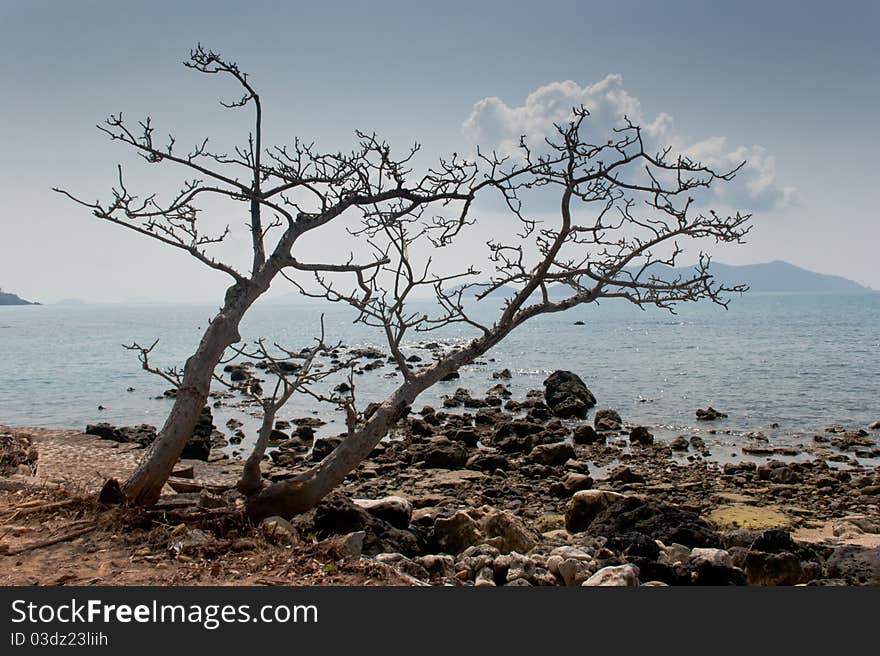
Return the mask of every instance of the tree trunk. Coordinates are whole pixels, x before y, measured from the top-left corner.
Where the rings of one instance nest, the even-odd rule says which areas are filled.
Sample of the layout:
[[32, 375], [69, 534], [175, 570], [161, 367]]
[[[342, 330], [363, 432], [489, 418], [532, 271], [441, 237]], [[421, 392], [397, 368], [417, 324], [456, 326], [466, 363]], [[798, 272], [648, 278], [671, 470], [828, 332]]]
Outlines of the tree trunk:
[[474, 340], [466, 347], [453, 353], [430, 368], [422, 371], [402, 384], [370, 417], [362, 429], [347, 436], [335, 450], [316, 466], [295, 478], [270, 485], [247, 500], [247, 510], [250, 517], [256, 521], [272, 515], [290, 517], [310, 510], [346, 478], [372, 451], [420, 394], [445, 376], [483, 354], [514, 327], [508, 323], [498, 328], [500, 334], [493, 333]]
[[205, 331], [196, 351], [186, 362], [182, 379], [174, 404], [159, 434], [123, 487], [127, 500], [140, 505], [153, 505], [158, 499], [162, 490], [192, 433], [209, 394], [213, 373], [226, 348], [240, 340], [238, 329], [242, 316], [265, 289], [247, 282], [240, 282], [228, 288], [224, 305]]
[[261, 463], [270, 439], [273, 430], [277, 407], [274, 403], [265, 404], [263, 418], [256, 442], [250, 455], [245, 462], [240, 478], [236, 486], [239, 492], [247, 496], [254, 495], [260, 491], [262, 487]]

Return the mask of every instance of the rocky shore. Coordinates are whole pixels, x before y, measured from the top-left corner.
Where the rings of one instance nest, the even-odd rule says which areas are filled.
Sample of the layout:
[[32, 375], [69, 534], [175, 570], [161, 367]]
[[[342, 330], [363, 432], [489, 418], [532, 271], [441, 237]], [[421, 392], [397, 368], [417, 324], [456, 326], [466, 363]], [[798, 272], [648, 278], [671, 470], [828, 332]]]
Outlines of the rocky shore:
[[[682, 434], [670, 440], [656, 439], [649, 428], [629, 423], [611, 408], [596, 408], [596, 399], [576, 373], [557, 371], [523, 398], [513, 399], [506, 382], [511, 372], [501, 371], [482, 395], [460, 388], [446, 397], [441, 408], [423, 407], [410, 413], [334, 494], [305, 516], [268, 518], [258, 530], [270, 541], [296, 550], [316, 548], [334, 563], [368, 560], [392, 568], [412, 583], [488, 586], [505, 585], [880, 585], [880, 468], [860, 463], [880, 456], [876, 423], [868, 429], [827, 426], [801, 448], [776, 445], [763, 434], [753, 434], [737, 453], [718, 459], [702, 437]], [[328, 454], [340, 437], [313, 437], [316, 417], [279, 421], [264, 474], [273, 481], [286, 478]], [[234, 479], [200, 485], [200, 475], [181, 465], [160, 505], [180, 513], [240, 506], [243, 500], [233, 488]], [[235, 460], [218, 449], [226, 443], [206, 408], [188, 455], [229, 471]], [[144, 445], [154, 438], [149, 426], [121, 429], [96, 424], [87, 431], [98, 438]], [[191, 557], [208, 557], [219, 536], [183, 527], [177, 541]], [[713, 422], [725, 417], [723, 412], [707, 407], [695, 411], [697, 421]]]

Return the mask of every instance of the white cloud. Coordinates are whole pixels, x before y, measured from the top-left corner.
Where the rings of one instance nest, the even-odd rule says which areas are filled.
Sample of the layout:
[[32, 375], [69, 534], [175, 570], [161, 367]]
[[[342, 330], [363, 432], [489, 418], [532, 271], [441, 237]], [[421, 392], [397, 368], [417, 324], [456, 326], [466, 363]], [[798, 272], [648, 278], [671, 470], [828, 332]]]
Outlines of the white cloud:
[[718, 170], [730, 170], [746, 159], [747, 164], [733, 182], [714, 186], [714, 192], [718, 201], [744, 211], [784, 206], [795, 202], [796, 192], [794, 187], [781, 185], [777, 179], [775, 159], [760, 145], [731, 147], [726, 137], [711, 137], [694, 143], [676, 130], [672, 116], [662, 112], [650, 119], [644, 112], [640, 101], [625, 89], [621, 75], [609, 75], [602, 80], [589, 86], [582, 86], [571, 80], [551, 83], [540, 87], [529, 94], [523, 105], [511, 107], [498, 97], [484, 98], [475, 104], [472, 112], [463, 125], [464, 134], [472, 143], [504, 153], [515, 153], [522, 135], [527, 135], [529, 145], [533, 147], [556, 134], [554, 123], [566, 123], [570, 120], [572, 107], [584, 105], [591, 114], [582, 128], [582, 136], [594, 143], [602, 143], [607, 140], [613, 128], [622, 125], [625, 116], [642, 128], [648, 148], [668, 146]]

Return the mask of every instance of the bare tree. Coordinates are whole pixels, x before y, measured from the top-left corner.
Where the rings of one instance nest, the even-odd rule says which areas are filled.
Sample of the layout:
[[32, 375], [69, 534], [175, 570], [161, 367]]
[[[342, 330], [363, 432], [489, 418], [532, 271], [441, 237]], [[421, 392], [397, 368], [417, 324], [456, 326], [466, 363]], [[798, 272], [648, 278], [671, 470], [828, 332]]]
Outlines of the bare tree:
[[[739, 291], [714, 282], [706, 255], [686, 277], [669, 273], [683, 253], [682, 240], [741, 241], [748, 231], [750, 215], [722, 216], [701, 208], [695, 197], [715, 183], [731, 180], [739, 169], [719, 172], [668, 149], [651, 150], [640, 128], [627, 120], [608, 138], [589, 137], [589, 111], [574, 107], [571, 120], [537, 150], [523, 138], [518, 154], [480, 153], [468, 160], [453, 154], [418, 177], [409, 168], [418, 148], [397, 159], [376, 136], [358, 133], [359, 145], [349, 154], [324, 154], [297, 140], [291, 147], [263, 148], [261, 100], [239, 68], [199, 46], [186, 65], [204, 73], [232, 75], [245, 90], [243, 98], [226, 106], [254, 106], [256, 121], [247, 145], [229, 156], [210, 152], [206, 141], [185, 155], [176, 154], [173, 138], [163, 147], [156, 145], [148, 118], [135, 134], [117, 114], [100, 129], [138, 151], [149, 163], [172, 163], [198, 173], [170, 202], [161, 203], [154, 194], [140, 199], [126, 189], [121, 175], [108, 203], [80, 201], [98, 216], [178, 248], [234, 278], [223, 303], [179, 377], [179, 393], [159, 436], [123, 489], [131, 500], [145, 504], [155, 501], [195, 424], [224, 351], [240, 340], [237, 326], [246, 311], [279, 274], [292, 282], [303, 294], [353, 306], [360, 322], [380, 329], [403, 377], [399, 386], [369, 413], [358, 413], [353, 399], [325, 398], [346, 408], [347, 432], [339, 446], [320, 463], [292, 479], [268, 485], [247, 474], [248, 510], [256, 518], [273, 514], [289, 516], [313, 507], [368, 455], [423, 391], [490, 349], [531, 318], [612, 297], [673, 310], [676, 303], [706, 299], [726, 306], [725, 292]], [[435, 261], [473, 221], [474, 202], [488, 192], [501, 198], [510, 218], [509, 238], [488, 243], [488, 261], [495, 270], [486, 282], [472, 266], [435, 274]], [[227, 235], [203, 235], [196, 200], [217, 195], [249, 205], [253, 256], [251, 270], [244, 274], [210, 256], [207, 249]], [[302, 263], [294, 254], [300, 237], [354, 212], [361, 226], [352, 232], [374, 256], [366, 262]], [[460, 322], [476, 331], [473, 340], [439, 357], [432, 365], [415, 370], [400, 349], [407, 335], [434, 330]], [[470, 294], [478, 300], [497, 290], [512, 290], [494, 321], [488, 325], [474, 319], [467, 307]], [[310, 389], [311, 378], [297, 382], [285, 381], [264, 407], [264, 424], [294, 391]], [[554, 219], [537, 220], [523, 200], [531, 195], [554, 199]], [[425, 289], [431, 290], [438, 305], [434, 316], [411, 310], [410, 300]], [[415, 254], [420, 243], [430, 244], [433, 256], [419, 263]], [[261, 460], [265, 446], [262, 429], [253, 457]], [[279, 235], [271, 248], [267, 237], [277, 227]], [[290, 196], [301, 191], [309, 203]]]

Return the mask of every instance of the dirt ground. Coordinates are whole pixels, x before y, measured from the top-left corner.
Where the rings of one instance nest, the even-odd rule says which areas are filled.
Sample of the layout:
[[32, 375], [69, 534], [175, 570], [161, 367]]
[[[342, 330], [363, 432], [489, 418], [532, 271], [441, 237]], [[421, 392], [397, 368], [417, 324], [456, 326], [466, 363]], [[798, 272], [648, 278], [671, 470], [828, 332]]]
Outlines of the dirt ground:
[[[128, 447], [68, 431], [35, 430], [9, 431], [31, 441], [36, 457], [29, 476], [23, 467], [15, 474], [0, 476], [0, 585], [393, 585], [410, 583], [393, 570], [377, 562], [340, 560], [319, 546], [307, 543], [292, 545], [269, 537], [226, 508], [183, 518], [174, 508], [175, 491], [169, 490], [167, 511], [142, 512], [119, 507], [101, 508], [95, 494], [108, 475], [126, 475], [138, 458]], [[222, 464], [216, 464], [212, 474], [222, 475]]]

